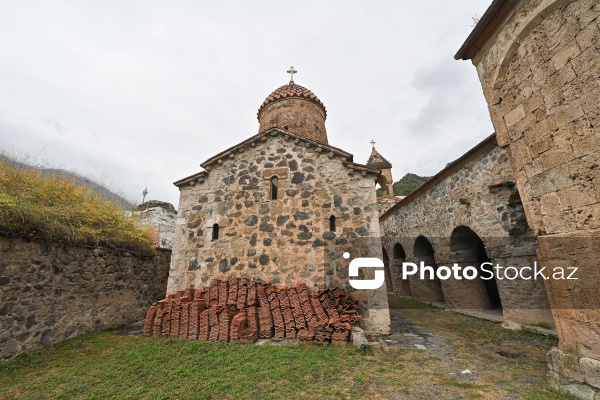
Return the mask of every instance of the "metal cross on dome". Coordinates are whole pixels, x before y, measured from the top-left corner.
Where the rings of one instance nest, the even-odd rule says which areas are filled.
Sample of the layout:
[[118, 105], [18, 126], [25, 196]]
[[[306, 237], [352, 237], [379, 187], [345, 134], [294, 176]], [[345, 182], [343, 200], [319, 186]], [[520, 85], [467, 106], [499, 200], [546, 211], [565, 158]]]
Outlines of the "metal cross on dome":
[[288, 74], [289, 72], [290, 76], [290, 83], [294, 83], [293, 76], [296, 72], [297, 74], [297, 69], [296, 71], [292, 65], [287, 71]]
[[370, 144], [371, 142], [373, 149], [376, 143], [372, 138], [372, 142], [371, 140]]

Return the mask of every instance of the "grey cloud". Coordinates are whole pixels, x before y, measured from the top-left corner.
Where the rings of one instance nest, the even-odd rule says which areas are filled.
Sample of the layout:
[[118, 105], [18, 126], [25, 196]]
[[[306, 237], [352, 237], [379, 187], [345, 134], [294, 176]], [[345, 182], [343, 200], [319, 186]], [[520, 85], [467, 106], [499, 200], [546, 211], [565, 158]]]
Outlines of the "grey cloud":
[[469, 34], [470, 14], [482, 15], [488, 4], [479, 0], [444, 1], [398, 1], [366, 2], [333, 0], [297, 3], [232, 1], [227, 3], [187, 1], [166, 3], [157, 1], [107, 2], [8, 2], [0, 15], [0, 36], [11, 39], [0, 42], [3, 61], [0, 66], [0, 146], [39, 155], [51, 163], [94, 177], [100, 177], [134, 201], [140, 201], [143, 188], [147, 186], [152, 198], [178, 203], [178, 192], [171, 182], [201, 170], [198, 163], [257, 132], [256, 110], [273, 89], [287, 82], [285, 72], [291, 63], [298, 69], [297, 82], [309, 88], [326, 103], [329, 112], [327, 127], [331, 143], [355, 154], [357, 162], [366, 162], [370, 149], [369, 142], [373, 137], [394, 166], [396, 179], [407, 172], [431, 175], [492, 131], [474, 67], [452, 60], [451, 55]]

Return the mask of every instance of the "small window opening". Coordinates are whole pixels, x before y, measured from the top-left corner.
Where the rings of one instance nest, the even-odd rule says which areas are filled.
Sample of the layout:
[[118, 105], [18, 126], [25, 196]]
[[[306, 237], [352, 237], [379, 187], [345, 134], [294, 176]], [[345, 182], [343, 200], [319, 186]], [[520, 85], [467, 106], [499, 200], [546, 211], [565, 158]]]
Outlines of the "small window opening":
[[213, 226], [212, 233], [212, 240], [217, 240], [219, 237], [219, 226], [218, 224], [214, 224]]
[[331, 232], [335, 232], [336, 230], [336, 220], [335, 216], [330, 216], [329, 221], [329, 229]]
[[276, 177], [272, 177], [271, 180], [271, 199], [273, 200], [277, 200], [278, 198], [278, 178]]

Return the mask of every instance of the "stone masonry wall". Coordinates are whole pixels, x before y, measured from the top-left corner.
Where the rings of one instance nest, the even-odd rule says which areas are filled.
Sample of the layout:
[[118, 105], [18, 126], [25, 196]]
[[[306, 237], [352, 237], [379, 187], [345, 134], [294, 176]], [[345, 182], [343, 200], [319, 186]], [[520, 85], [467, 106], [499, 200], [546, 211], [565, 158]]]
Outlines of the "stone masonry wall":
[[[297, 138], [286, 138], [274, 130], [272, 135], [267, 133], [255, 145], [214, 167], [204, 182], [180, 187], [181, 194], [179, 206], [176, 236], [169, 278], [168, 293], [205, 286], [215, 279], [247, 278], [270, 283], [289, 285], [305, 283], [310, 287], [322, 287], [336, 279], [347, 282], [347, 261], [342, 258], [343, 251], [336, 252], [335, 244], [348, 244], [349, 240], [369, 242], [368, 238], [376, 238], [377, 244], [366, 249], [372, 256], [381, 257], [378, 214], [375, 191], [376, 175], [354, 172], [343, 164], [342, 159]], [[383, 289], [380, 293], [352, 293], [360, 300], [387, 312], [387, 299]], [[278, 179], [278, 200], [271, 200], [271, 179], [275, 175]], [[219, 224], [219, 239], [212, 240], [213, 224]], [[330, 231], [330, 216], [335, 216], [335, 232]], [[380, 322], [389, 328], [389, 320]]]
[[[474, 231], [484, 243], [486, 252], [492, 263], [504, 266], [522, 266], [533, 265], [536, 250], [533, 232], [528, 228], [518, 192], [514, 186], [512, 172], [505, 151], [496, 145], [494, 138], [490, 138], [470, 161], [447, 168], [447, 173], [433, 179], [433, 185], [402, 200], [395, 209], [382, 217], [380, 222], [384, 235], [383, 244], [390, 261], [390, 272], [393, 283], [393, 291], [399, 295], [409, 295], [425, 301], [438, 301], [442, 299], [429, 298], [432, 288], [421, 287], [426, 284], [422, 280], [401, 281], [401, 262], [435, 262], [437, 266], [476, 262], [465, 254], [451, 249], [451, 236], [457, 227], [467, 227]], [[526, 324], [552, 321], [543, 281], [539, 280], [496, 280], [500, 294], [505, 320]], [[452, 309], [471, 308], [474, 293], [478, 288], [468, 286], [469, 282], [452, 280], [440, 282], [446, 307]], [[420, 236], [424, 236], [432, 245], [434, 252], [432, 260], [415, 253], [415, 241]], [[406, 258], [399, 258], [397, 244], [401, 246]]]
[[380, 215], [384, 214], [386, 212], [397, 203], [403, 197], [387, 196], [381, 196], [377, 198], [377, 201], [378, 211]]
[[272, 128], [278, 128], [316, 141], [322, 143], [328, 143], [325, 125], [325, 120], [326, 116], [323, 110], [318, 106], [312, 102], [301, 98], [291, 98], [274, 102], [266, 106], [260, 113], [260, 121], [259, 132], [263, 132]]
[[142, 320], [149, 305], [165, 296], [168, 267], [170, 259], [170, 251], [157, 251], [154, 256], [138, 257], [128, 252], [121, 252], [98, 248], [70, 247], [60, 244], [41, 244], [14, 238], [0, 237], [0, 359], [13, 357], [21, 352], [34, 350], [86, 332], [136, 322]]
[[[550, 366], [556, 372], [570, 380], [600, 388], [600, 308], [598, 304], [600, 241], [600, 81], [600, 5], [597, 0], [563, 1], [524, 1], [483, 52], [474, 59], [500, 145], [506, 147], [531, 227], [538, 235], [540, 259], [551, 266], [578, 266], [578, 282], [551, 281], [547, 288], [560, 338], [559, 349], [550, 358]], [[568, 392], [570, 385], [556, 384]]]

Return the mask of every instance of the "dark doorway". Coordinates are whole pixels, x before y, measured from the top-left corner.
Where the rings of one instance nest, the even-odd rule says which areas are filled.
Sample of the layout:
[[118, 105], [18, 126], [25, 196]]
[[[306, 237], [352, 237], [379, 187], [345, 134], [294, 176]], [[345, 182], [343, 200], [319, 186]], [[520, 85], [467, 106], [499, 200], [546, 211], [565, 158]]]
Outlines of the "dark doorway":
[[[465, 226], [460, 226], [454, 229], [451, 238], [451, 249], [454, 260], [462, 264], [467, 264], [472, 265], [480, 270], [481, 264], [492, 261], [488, 255], [483, 242], [479, 236], [471, 229]], [[490, 308], [495, 309], [502, 309], [501, 300], [496, 280], [495, 278], [486, 280], [479, 278], [485, 287]]]
[[393, 270], [394, 274], [393, 278], [394, 280], [393, 285], [395, 290], [394, 293], [401, 296], [411, 296], [411, 292], [410, 285], [408, 279], [402, 279], [402, 270], [403, 264], [406, 260], [406, 254], [403, 247], [400, 243], [395, 243], [393, 250], [393, 262], [394, 266]]
[[[441, 283], [438, 278], [421, 280], [417, 274], [410, 277], [410, 286], [413, 297], [421, 301], [436, 302], [444, 302], [444, 296]], [[430, 266], [435, 270], [437, 270], [437, 265], [435, 259], [435, 252], [431, 243], [427, 238], [422, 235], [416, 238], [413, 249], [414, 261], [417, 265], [421, 262], [428, 266]]]

